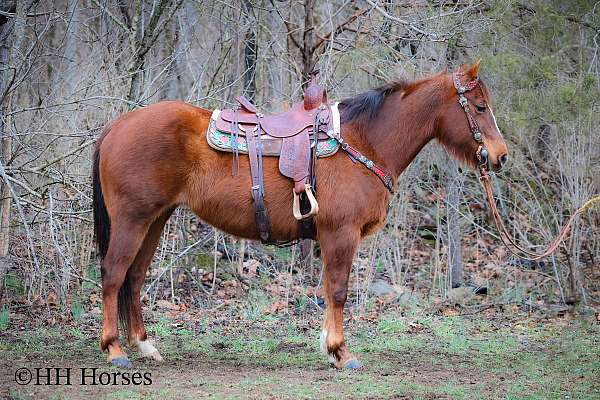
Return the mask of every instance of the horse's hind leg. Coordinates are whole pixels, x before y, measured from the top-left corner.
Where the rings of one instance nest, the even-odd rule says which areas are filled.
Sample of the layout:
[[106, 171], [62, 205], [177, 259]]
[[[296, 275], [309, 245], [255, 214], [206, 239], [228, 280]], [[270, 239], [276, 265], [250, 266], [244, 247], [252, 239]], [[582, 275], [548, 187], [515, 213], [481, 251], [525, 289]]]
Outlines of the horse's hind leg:
[[126, 354], [121, 347], [118, 336], [118, 309], [119, 303], [118, 296], [126, 276], [127, 272], [140, 248], [148, 230], [149, 222], [135, 222], [128, 218], [115, 219], [111, 230], [109, 246], [101, 267], [102, 279], [103, 309], [103, 326], [101, 340], [101, 348], [108, 351], [108, 360], [117, 366], [126, 367], [131, 366]]
[[143, 357], [151, 358], [157, 361], [163, 360], [161, 355], [148, 338], [143, 321], [142, 308], [140, 300], [140, 292], [143, 285], [148, 267], [151, 263], [162, 233], [164, 226], [174, 209], [169, 209], [153, 222], [148, 231], [141, 247], [126, 276], [125, 284], [130, 285], [131, 291], [130, 296], [131, 300], [126, 323], [128, 336], [130, 345], [137, 346]]
[[360, 362], [350, 353], [345, 343], [343, 323], [343, 311], [347, 296], [349, 276], [354, 256], [360, 240], [360, 230], [349, 227], [344, 227], [334, 232], [323, 231], [319, 233], [319, 241], [321, 248], [324, 272], [323, 280], [326, 304], [325, 319], [323, 329], [321, 333], [321, 350], [329, 357], [329, 361], [338, 369], [346, 368], [351, 369], [361, 368]]

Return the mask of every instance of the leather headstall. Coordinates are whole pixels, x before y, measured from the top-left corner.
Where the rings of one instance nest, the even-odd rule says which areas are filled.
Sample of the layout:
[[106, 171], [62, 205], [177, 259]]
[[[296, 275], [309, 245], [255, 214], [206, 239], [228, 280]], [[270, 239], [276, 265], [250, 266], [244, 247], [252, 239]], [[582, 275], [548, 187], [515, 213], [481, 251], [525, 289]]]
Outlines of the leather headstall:
[[486, 175], [489, 170], [489, 151], [484, 147], [482, 133], [477, 123], [474, 118], [465, 93], [475, 89], [479, 83], [479, 78], [470, 81], [463, 85], [460, 81], [461, 73], [456, 70], [452, 75], [454, 85], [459, 97], [459, 102], [465, 113], [473, 139], [478, 143], [478, 147], [476, 154], [479, 169], [482, 175]]

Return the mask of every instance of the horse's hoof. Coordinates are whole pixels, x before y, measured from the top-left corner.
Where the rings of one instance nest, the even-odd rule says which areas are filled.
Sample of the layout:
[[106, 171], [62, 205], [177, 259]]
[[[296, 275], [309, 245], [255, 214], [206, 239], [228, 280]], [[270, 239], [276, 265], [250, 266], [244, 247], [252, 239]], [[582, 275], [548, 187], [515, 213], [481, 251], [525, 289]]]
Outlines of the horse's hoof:
[[132, 368], [132, 363], [125, 357], [118, 357], [111, 360], [111, 364], [119, 368]]
[[146, 354], [145, 353], [142, 357], [144, 358], [151, 359], [157, 362], [163, 362], [164, 360], [163, 358], [158, 351], [153, 351], [153, 352]]
[[343, 369], [353, 370], [357, 370], [363, 368], [363, 364], [357, 359], [355, 358], [353, 358], [349, 360], [343, 365]]

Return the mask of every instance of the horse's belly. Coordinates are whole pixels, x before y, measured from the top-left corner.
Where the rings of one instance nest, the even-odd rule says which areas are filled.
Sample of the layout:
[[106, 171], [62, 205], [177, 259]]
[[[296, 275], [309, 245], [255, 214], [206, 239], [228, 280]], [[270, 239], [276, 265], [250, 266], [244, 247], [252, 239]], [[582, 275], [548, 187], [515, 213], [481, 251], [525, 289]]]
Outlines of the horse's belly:
[[[230, 169], [220, 174], [207, 174], [203, 176], [198, 176], [187, 195], [186, 203], [203, 221], [223, 231], [236, 236], [256, 240], [260, 238], [256, 227], [254, 206], [251, 193], [251, 180], [248, 169], [242, 168], [237, 176], [232, 176]], [[292, 213], [292, 182], [278, 174], [270, 174], [265, 171], [265, 203], [269, 217], [273, 237], [277, 240], [293, 240], [297, 238], [298, 224]]]

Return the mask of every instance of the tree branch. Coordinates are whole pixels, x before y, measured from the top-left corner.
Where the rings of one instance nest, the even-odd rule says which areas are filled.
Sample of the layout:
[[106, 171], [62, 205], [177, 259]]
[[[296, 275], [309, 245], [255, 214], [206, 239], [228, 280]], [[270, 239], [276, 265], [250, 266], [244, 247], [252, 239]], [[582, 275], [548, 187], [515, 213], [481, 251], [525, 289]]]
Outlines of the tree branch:
[[122, 21], [113, 14], [105, 7], [96, 0], [91, 0], [93, 4], [94, 4], [100, 8], [119, 26], [128, 33], [131, 29], [125, 25]]
[[335, 36], [341, 33], [346, 30], [349, 30], [348, 25], [352, 23], [361, 16], [371, 10], [367, 8], [363, 10], [358, 10], [351, 16], [345, 21], [339, 25], [335, 29], [324, 36], [320, 36], [320, 40], [313, 46], [312, 50], [313, 52], [316, 50], [333, 36]]

